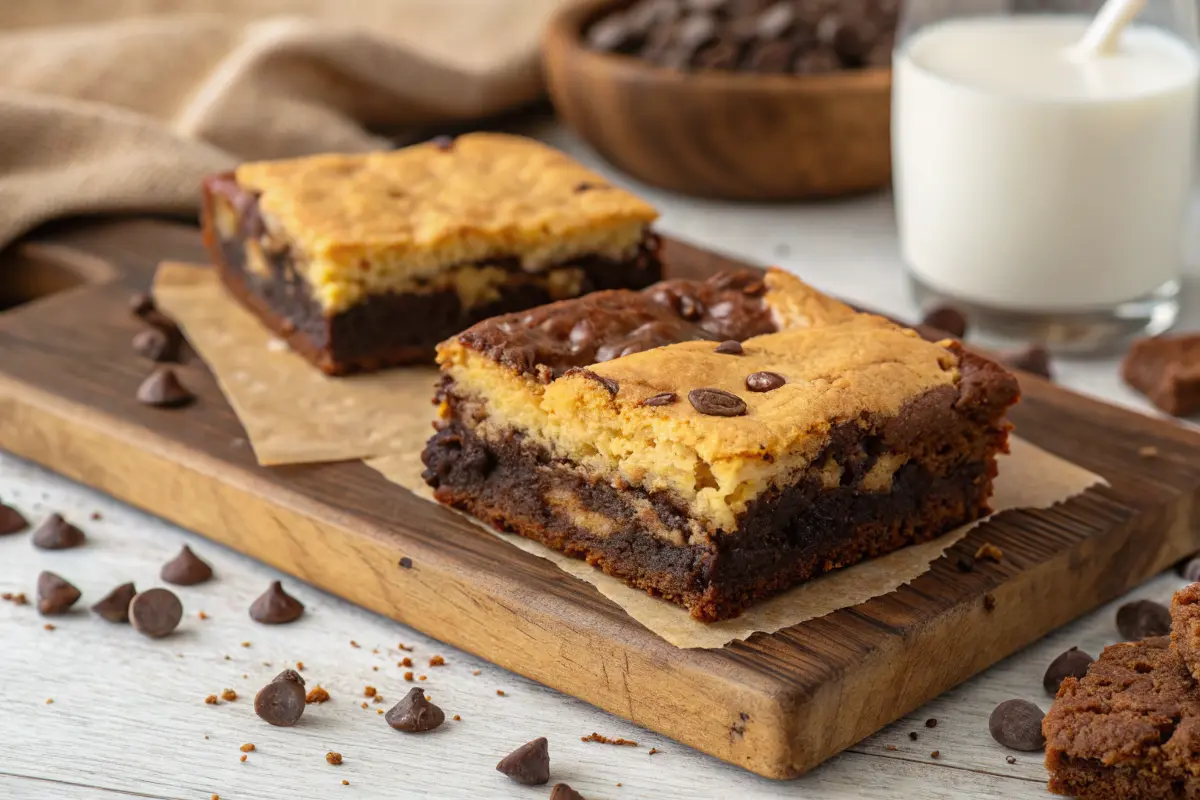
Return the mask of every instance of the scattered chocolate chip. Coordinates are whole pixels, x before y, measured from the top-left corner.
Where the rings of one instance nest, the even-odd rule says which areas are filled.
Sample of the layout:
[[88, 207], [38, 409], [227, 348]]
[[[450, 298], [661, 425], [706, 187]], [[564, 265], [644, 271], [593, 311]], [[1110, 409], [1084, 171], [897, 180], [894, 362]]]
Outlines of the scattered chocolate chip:
[[447, 152], [453, 150], [454, 144], [454, 137], [449, 135], [439, 135], [432, 138], [430, 142], [438, 151]]
[[786, 379], [777, 373], [766, 371], [760, 371], [748, 375], [745, 381], [746, 386], [749, 391], [762, 393], [772, 391], [781, 387], [786, 384]]
[[149, 293], [143, 292], [136, 292], [130, 296], [128, 303], [129, 310], [132, 315], [139, 318], [143, 318], [148, 314], [156, 310], [156, 305], [154, 299]]
[[162, 638], [174, 631], [182, 619], [183, 607], [178, 597], [172, 592], [163, 588], [154, 588], [135, 595], [129, 606], [129, 620], [135, 630], [150, 638]]
[[1121, 606], [1117, 611], [1116, 620], [1117, 628], [1124, 641], [1138, 641], [1148, 637], [1168, 635], [1170, 631], [1171, 621], [1169, 609], [1162, 604], [1148, 600], [1139, 600]]
[[136, 397], [139, 402], [149, 406], [161, 408], [177, 408], [185, 406], [195, 401], [195, 395], [182, 385], [173, 369], [169, 367], [159, 367], [144, 380], [137, 390]]
[[25, 517], [14, 508], [0, 503], [0, 536], [11, 535], [25, 530], [29, 524]]
[[938, 722], [936, 718], [930, 718], [925, 721], [925, 726], [928, 728], [935, 728]]
[[163, 566], [160, 575], [162, 580], [173, 585], [190, 586], [205, 582], [213, 577], [213, 571], [211, 566], [196, 556], [189, 546], [184, 545], [178, 555]]
[[1042, 721], [1044, 714], [1037, 705], [1025, 700], [1013, 699], [1000, 703], [989, 717], [989, 730], [994, 739], [1003, 746], [1020, 751], [1035, 751], [1043, 748], [1045, 741], [1042, 731]]
[[971, 573], [974, 569], [974, 560], [968, 556], [960, 554], [957, 559], [956, 566], [958, 570], [964, 573]]
[[549, 800], [586, 800], [582, 795], [573, 789], [568, 784], [562, 783], [554, 784]]
[[35, 547], [46, 550], [58, 550], [74, 548], [84, 544], [86, 540], [85, 534], [77, 527], [69, 523], [58, 513], [52, 513], [33, 532], [32, 540]]
[[919, 737], [918, 733], [914, 731], [911, 732], [910, 731], [908, 735], [910, 739], [911, 740], [916, 741]]
[[444, 723], [445, 715], [441, 709], [427, 700], [422, 689], [414, 687], [404, 698], [386, 713], [385, 720], [392, 728], [406, 732], [423, 732], [435, 729]]
[[268, 589], [253, 602], [249, 610], [249, 615], [254, 621], [264, 624], [284, 624], [292, 622], [300, 618], [305, 608], [302, 603], [284, 591], [280, 581], [276, 580], [272, 582]]
[[1182, 563], [1180, 570], [1180, 575], [1186, 580], [1193, 583], [1200, 580], [1200, 557], [1194, 557]]
[[698, 388], [690, 391], [688, 395], [689, 402], [699, 413], [710, 416], [733, 417], [744, 415], [747, 411], [747, 406], [743, 400], [730, 392], [713, 388]]
[[411, 569], [413, 565], [412, 559], [406, 556], [400, 559], [398, 563], [401, 568]]
[[956, 338], [964, 338], [967, 328], [967, 320], [964, 314], [959, 309], [947, 306], [940, 306], [932, 309], [926, 313], [922, 319], [921, 323], [947, 333]]
[[718, 354], [740, 355], [744, 354], [744, 350], [742, 344], [736, 340], [725, 340], [715, 348], [714, 352]]
[[254, 705], [255, 714], [273, 726], [288, 727], [295, 725], [304, 712], [306, 704], [306, 696], [303, 677], [293, 670], [284, 670], [256, 694]]
[[497, 765], [497, 770], [523, 785], [542, 785], [548, 782], [550, 777], [549, 764], [548, 741], [545, 737], [540, 737], [519, 747], [500, 761]]
[[50, 616], [64, 614], [80, 599], [81, 593], [77, 588], [59, 576], [51, 572], [44, 571], [39, 574], [37, 581], [37, 605], [39, 612], [43, 615]]
[[1016, 764], [1016, 759], [1014, 756], [1008, 755], [1010, 756], [1006, 756], [1006, 763], [1012, 765], [1012, 764]]
[[1072, 647], [1054, 659], [1047, 668], [1043, 680], [1043, 685], [1048, 694], [1056, 695], [1062, 682], [1068, 677], [1075, 677], [1081, 679], [1086, 675], [1088, 667], [1095, 660], [1088, 654], [1080, 650], [1076, 647]]
[[178, 338], [157, 327], [149, 327], [136, 334], [132, 340], [132, 347], [137, 354], [151, 361], [159, 363], [178, 361]]
[[120, 585], [111, 591], [103, 598], [91, 607], [92, 611], [107, 621], [115, 623], [129, 623], [129, 606], [136, 593], [135, 585], [131, 582]]
[[997, 354], [998, 360], [1008, 367], [1038, 375], [1049, 380], [1053, 378], [1049, 351], [1045, 347], [1038, 345], [1031, 345], [1020, 349]]
[[647, 398], [638, 404], [643, 406], [658, 407], [672, 405], [678, 401], [678, 395], [673, 392], [662, 392]]

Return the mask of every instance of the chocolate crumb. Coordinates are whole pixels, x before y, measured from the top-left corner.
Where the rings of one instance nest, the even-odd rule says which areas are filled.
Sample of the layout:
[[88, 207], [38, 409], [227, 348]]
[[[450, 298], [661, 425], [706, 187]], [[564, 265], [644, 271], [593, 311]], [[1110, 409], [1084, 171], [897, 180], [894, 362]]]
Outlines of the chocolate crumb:
[[973, 572], [974, 568], [973, 560], [965, 555], [960, 554], [956, 561], [956, 566], [958, 570], [964, 573], [968, 573]]
[[581, 737], [581, 742], [593, 742], [621, 746], [630, 746], [635, 747], [639, 744], [635, 741], [622, 738], [610, 738], [595, 732], [589, 735]]
[[897, 746], [893, 745], [886, 745], [884, 750], [891, 751], [896, 751], [898, 750]]
[[974, 557], [977, 560], [987, 559], [997, 563], [1003, 560], [1003, 553], [1001, 549], [989, 542], [985, 542], [977, 550]]
[[33, 531], [32, 542], [36, 548], [46, 550], [58, 550], [75, 548], [84, 544], [87, 536], [77, 527], [69, 523], [59, 513], [52, 513]]
[[307, 704], [319, 704], [329, 701], [331, 698], [327, 690], [322, 687], [318, 684], [311, 690], [307, 694], [305, 700]]
[[130, 582], [116, 587], [103, 598], [92, 606], [91, 610], [99, 616], [112, 623], [127, 623], [129, 619], [129, 606], [136, 593], [135, 585]]
[[44, 571], [39, 574], [37, 581], [37, 606], [40, 613], [47, 616], [64, 614], [81, 598], [80, 590], [56, 574], [48, 571]]
[[325, 759], [328, 764], [337, 766], [343, 764], [343, 756], [339, 753], [330, 751], [326, 753]]
[[99, 521], [103, 519], [101, 512], [97, 511], [93, 511], [89, 516], [90, 520], [95, 521]]
[[648, 755], [652, 755], [660, 753], [661, 751], [656, 748], [652, 747], [648, 752]]
[[188, 546], [184, 545], [178, 555], [162, 567], [160, 574], [162, 580], [173, 585], [184, 586], [190, 586], [202, 583], [212, 578], [213, 572], [211, 566], [199, 558]]
[[1006, 756], [1006, 763], [1010, 764], [1016, 764], [1016, 759], [1014, 756], [1008, 755], [1010, 756]]
[[444, 658], [440, 655], [435, 655], [430, 658], [429, 663], [430, 667], [440, 666], [444, 666], [445, 664]]
[[399, 559], [399, 566], [407, 569], [412, 568], [413, 564], [412, 559], [406, 556]]
[[737, 355], [744, 355], [744, 349], [741, 343], [736, 340], [726, 340], [721, 343], [715, 348], [714, 353], [720, 354]]
[[148, 376], [137, 389], [136, 398], [142, 404], [158, 408], [179, 408], [189, 405], [196, 399], [195, 395], [180, 382], [174, 370], [169, 367], [159, 367]]
[[996, 607], [996, 599], [992, 593], [988, 593], [984, 595], [983, 604], [986, 612], [992, 612]]
[[925, 721], [925, 726], [928, 728], [934, 728], [937, 726], [938, 722], [936, 718], [930, 718]]
[[280, 581], [276, 580], [271, 583], [267, 590], [254, 601], [250, 607], [249, 612], [251, 619], [262, 624], [274, 625], [291, 623], [300, 618], [304, 611], [304, 606], [300, 601], [290, 595], [283, 589]]
[[919, 737], [918, 738], [918, 733], [914, 731], [911, 732], [910, 731], [908, 735], [910, 739], [911, 740], [916, 741]]
[[227, 688], [222, 691], [221, 695], [221, 699], [228, 702], [236, 701], [238, 698], [236, 691]]
[[135, 292], [130, 297], [128, 301], [128, 307], [130, 312], [134, 317], [141, 318], [156, 310], [156, 305], [152, 296], [146, 292]]
[[497, 765], [497, 770], [523, 785], [543, 785], [550, 780], [548, 742], [545, 737], [540, 737], [519, 747], [501, 760]]

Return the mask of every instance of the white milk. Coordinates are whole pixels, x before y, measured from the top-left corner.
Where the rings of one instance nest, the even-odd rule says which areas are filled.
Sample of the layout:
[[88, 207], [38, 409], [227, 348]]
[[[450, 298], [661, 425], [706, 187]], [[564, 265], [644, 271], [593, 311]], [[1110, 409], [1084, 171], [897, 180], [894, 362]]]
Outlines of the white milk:
[[1133, 25], [1124, 32], [1118, 52], [1083, 63], [1068, 58], [1066, 50], [1081, 38], [1089, 21], [1084, 17], [1036, 16], [956, 19], [922, 29], [896, 54], [894, 80], [895, 189], [903, 255], [912, 272], [930, 288], [962, 300], [1002, 310], [1054, 311], [1100, 309], [1143, 296], [1178, 275], [1182, 256], [1182, 224], [1192, 179], [1199, 63], [1194, 51], [1181, 39], [1151, 27]]

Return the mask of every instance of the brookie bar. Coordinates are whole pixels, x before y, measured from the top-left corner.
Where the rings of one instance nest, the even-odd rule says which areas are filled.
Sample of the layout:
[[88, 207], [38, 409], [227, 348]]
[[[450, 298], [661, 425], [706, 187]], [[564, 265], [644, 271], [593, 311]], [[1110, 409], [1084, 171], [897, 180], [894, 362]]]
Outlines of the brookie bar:
[[481, 319], [599, 290], [644, 287], [661, 278], [656, 238], [648, 229], [657, 212], [646, 203], [607, 182], [554, 149], [525, 138], [496, 134], [472, 134], [387, 152], [250, 163], [205, 181], [203, 211], [206, 243], [226, 287], [270, 328], [287, 339], [293, 348], [329, 374], [341, 374], [433, 359], [435, 344]]
[[987, 512], [998, 453], [1007, 449], [1006, 409], [1018, 399], [1017, 381], [1002, 368], [966, 351], [955, 342], [931, 343], [880, 317], [860, 313], [773, 269], [763, 277], [747, 272], [720, 275], [707, 282], [667, 281], [638, 292], [607, 292], [484, 321], [442, 344], [437, 355], [443, 376], [438, 429], [423, 453], [427, 479], [439, 501], [598, 566], [630, 584], [685, 606], [696, 619], [711, 621], [733, 617], [750, 604], [811, 577], [948, 531]]

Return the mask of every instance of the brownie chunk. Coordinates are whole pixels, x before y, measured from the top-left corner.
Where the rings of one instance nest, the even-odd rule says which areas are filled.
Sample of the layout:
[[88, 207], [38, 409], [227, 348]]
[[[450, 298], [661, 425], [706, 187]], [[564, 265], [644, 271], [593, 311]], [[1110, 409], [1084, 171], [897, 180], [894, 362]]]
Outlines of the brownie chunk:
[[1188, 416], [1200, 411], [1200, 333], [1179, 336], [1146, 338], [1134, 342], [1123, 361], [1121, 369], [1122, 376], [1129, 385], [1141, 392], [1159, 409], [1176, 416]]
[[1170, 607], [1172, 645], [1178, 652], [1195, 680], [1200, 680], [1200, 583], [1193, 583], [1174, 594]]

